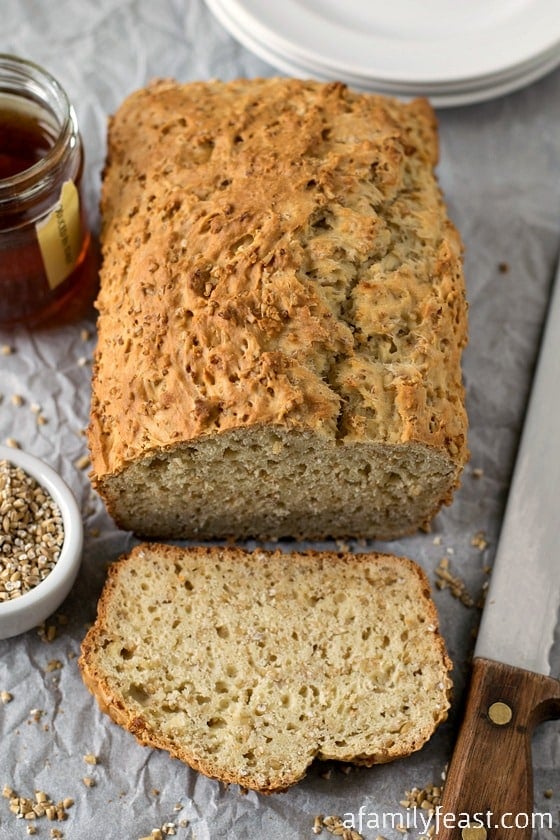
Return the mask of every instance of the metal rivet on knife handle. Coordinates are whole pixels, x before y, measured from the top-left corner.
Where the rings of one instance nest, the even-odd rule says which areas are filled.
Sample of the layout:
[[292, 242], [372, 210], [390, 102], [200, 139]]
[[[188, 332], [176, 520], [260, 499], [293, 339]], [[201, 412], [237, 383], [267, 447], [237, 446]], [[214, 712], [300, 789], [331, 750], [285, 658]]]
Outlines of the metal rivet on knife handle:
[[487, 835], [487, 831], [485, 827], [478, 824], [467, 826], [466, 828], [465, 826], [461, 831], [462, 840], [486, 840]]
[[[501, 701], [493, 702], [488, 709], [488, 716], [493, 723], [499, 726], [503, 726], [509, 724], [512, 718], [513, 714], [512, 710], [509, 705]], [[473, 838], [470, 840], [479, 840], [479, 838]]]

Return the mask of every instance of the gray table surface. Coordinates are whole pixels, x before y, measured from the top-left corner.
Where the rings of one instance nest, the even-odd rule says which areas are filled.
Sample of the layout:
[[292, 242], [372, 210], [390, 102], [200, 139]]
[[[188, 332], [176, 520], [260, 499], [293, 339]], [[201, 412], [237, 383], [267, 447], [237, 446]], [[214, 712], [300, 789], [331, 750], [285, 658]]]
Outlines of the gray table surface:
[[[11, 343], [15, 352], [0, 359], [0, 440], [15, 436], [22, 447], [50, 462], [73, 487], [82, 509], [87, 533], [84, 560], [77, 584], [63, 608], [67, 623], [52, 619], [58, 634], [49, 644], [35, 630], [0, 644], [0, 689], [12, 693], [13, 702], [0, 706], [0, 788], [6, 783], [25, 796], [40, 788], [56, 799], [74, 798], [68, 821], [56, 825], [66, 838], [139, 838], [172, 821], [180, 838], [311, 838], [314, 814], [369, 814], [364, 837], [402, 838], [398, 831], [373, 824], [398, 809], [405, 790], [439, 781], [452, 749], [479, 614], [444, 591], [434, 591], [444, 634], [454, 663], [455, 701], [450, 719], [421, 752], [393, 764], [343, 773], [339, 767], [313, 766], [305, 780], [285, 794], [265, 798], [206, 779], [165, 754], [142, 747], [101, 713], [81, 682], [75, 659], [86, 626], [93, 618], [107, 563], [133, 543], [131, 536], [117, 531], [90, 487], [86, 472], [75, 465], [86, 451], [82, 431], [87, 423], [95, 323], [93, 309], [78, 322], [44, 332], [0, 331], [0, 344]], [[438, 515], [432, 532], [375, 547], [410, 556], [423, 565], [433, 583], [440, 558], [447, 556], [453, 571], [462, 576], [476, 601], [493, 560], [560, 240], [560, 70], [525, 89], [490, 102], [439, 111], [441, 158], [438, 173], [453, 219], [461, 232], [466, 246], [466, 276], [470, 313], [470, 342], [463, 359], [472, 457], [452, 506]], [[201, 0], [0, 0], [0, 50], [38, 61], [61, 81], [75, 105], [86, 147], [86, 196], [92, 227], [97, 231], [99, 183], [105, 151], [106, 120], [127, 94], [156, 76], [186, 80], [276, 75], [276, 71], [237, 44], [212, 17]], [[541, 838], [560, 837], [560, 725], [554, 722], [543, 725], [534, 739], [535, 808], [552, 814], [553, 827], [537, 832]], [[0, 840], [27, 836], [24, 821], [16, 821], [0, 797]], [[38, 428], [30, 404], [40, 404], [48, 422]], [[37, 821], [38, 837], [49, 837], [53, 823]], [[487, 547], [471, 544], [476, 533], [483, 532]], [[99, 757], [93, 768], [82, 760], [87, 752]], [[93, 775], [97, 785], [87, 789], [81, 778]], [[11, 404], [14, 392], [25, 398], [22, 407]], [[560, 672], [557, 644], [552, 670]], [[60, 660], [62, 668], [50, 671], [50, 660]]]

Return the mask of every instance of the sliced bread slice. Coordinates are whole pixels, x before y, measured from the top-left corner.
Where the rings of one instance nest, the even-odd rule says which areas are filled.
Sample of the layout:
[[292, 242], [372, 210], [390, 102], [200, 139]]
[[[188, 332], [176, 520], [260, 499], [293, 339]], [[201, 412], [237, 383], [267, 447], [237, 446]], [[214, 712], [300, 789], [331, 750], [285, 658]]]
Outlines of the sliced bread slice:
[[143, 544], [111, 566], [95, 622], [83, 642], [80, 665], [84, 681], [111, 718], [132, 732], [141, 743], [164, 749], [210, 777], [267, 793], [282, 790], [301, 779], [314, 759], [333, 759], [367, 765], [386, 762], [418, 750], [448, 714], [451, 669], [425, 573], [411, 561], [390, 555], [317, 552], [246, 551], [231, 547], [181, 548], [167, 545]]

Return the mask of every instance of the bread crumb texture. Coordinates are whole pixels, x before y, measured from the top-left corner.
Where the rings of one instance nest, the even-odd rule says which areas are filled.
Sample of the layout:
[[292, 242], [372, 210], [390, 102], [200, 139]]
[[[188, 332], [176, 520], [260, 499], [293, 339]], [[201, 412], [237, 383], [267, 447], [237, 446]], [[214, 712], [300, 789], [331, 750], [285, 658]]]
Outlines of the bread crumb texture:
[[395, 537], [424, 526], [451, 496], [466, 460], [466, 424], [459, 356], [467, 338], [461, 240], [449, 219], [434, 173], [438, 152], [434, 113], [424, 99], [409, 103], [351, 92], [342, 84], [280, 79], [183, 84], [162, 80], [132, 94], [111, 119], [101, 204], [103, 261], [89, 441], [95, 484], [119, 524], [148, 536], [204, 538], [226, 536]]
[[387, 762], [419, 749], [448, 715], [451, 665], [438, 629], [437, 616], [424, 573], [409, 560], [380, 554], [250, 552], [228, 547], [179, 548], [175, 546], [142, 544], [112, 565], [100, 602], [97, 620], [86, 636], [79, 661], [84, 680], [104, 711], [136, 736], [141, 743], [161, 748], [211, 777], [267, 793], [284, 789], [301, 779], [315, 757], [368, 765]]

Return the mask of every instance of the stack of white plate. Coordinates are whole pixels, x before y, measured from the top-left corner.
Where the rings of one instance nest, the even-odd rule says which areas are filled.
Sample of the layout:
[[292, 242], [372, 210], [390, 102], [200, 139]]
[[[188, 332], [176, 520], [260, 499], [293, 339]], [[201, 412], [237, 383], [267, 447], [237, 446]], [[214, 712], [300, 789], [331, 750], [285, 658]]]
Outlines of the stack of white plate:
[[207, 5], [222, 24], [235, 38], [261, 58], [289, 75], [327, 80], [337, 79], [355, 88], [404, 97], [427, 96], [436, 107], [454, 106], [482, 101], [513, 91], [541, 77], [560, 64], [560, 0], [260, 0], [259, 0], [206, 0]]

